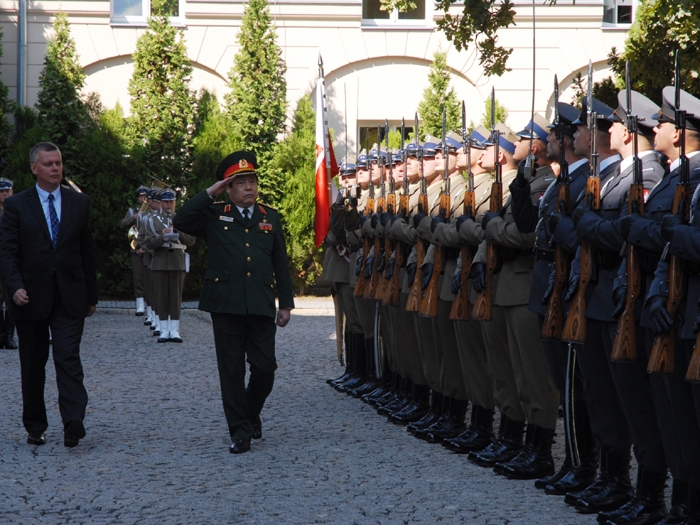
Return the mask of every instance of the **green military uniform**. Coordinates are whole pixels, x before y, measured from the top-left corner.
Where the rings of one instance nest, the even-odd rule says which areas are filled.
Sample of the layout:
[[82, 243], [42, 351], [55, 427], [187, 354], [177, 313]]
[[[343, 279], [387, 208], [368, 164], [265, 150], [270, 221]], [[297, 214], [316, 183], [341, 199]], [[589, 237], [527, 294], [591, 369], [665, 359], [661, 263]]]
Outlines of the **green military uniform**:
[[[237, 207], [229, 201], [216, 203], [205, 190], [185, 203], [172, 222], [176, 229], [204, 239], [208, 246], [209, 260], [200, 297], [199, 309], [211, 313], [224, 408], [232, 440], [250, 440], [265, 400], [271, 391], [277, 366], [275, 356], [275, 284], [278, 292], [280, 309], [293, 309], [294, 305], [291, 277], [288, 268], [284, 234], [278, 212], [267, 206], [255, 203], [252, 217], [244, 219]], [[248, 386], [245, 386], [246, 358], [250, 366], [251, 374]]]

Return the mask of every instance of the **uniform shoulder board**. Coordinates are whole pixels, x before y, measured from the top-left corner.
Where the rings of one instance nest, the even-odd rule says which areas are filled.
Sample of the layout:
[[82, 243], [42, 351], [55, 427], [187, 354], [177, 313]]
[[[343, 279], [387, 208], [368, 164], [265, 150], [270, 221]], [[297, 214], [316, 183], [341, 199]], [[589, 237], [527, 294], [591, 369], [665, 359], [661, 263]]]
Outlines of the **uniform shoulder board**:
[[258, 203], [260, 206], [272, 211], [278, 211], [277, 209], [264, 203], [260, 203], [260, 202]]
[[214, 205], [223, 205], [226, 203], [223, 201], [217, 201], [212, 203]]

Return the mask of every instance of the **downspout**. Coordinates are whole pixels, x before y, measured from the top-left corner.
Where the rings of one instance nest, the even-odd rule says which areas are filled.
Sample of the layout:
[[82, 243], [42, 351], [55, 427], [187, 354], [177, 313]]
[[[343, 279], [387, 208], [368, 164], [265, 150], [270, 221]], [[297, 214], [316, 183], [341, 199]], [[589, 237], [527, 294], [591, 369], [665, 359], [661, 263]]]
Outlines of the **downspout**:
[[17, 102], [20, 107], [24, 107], [26, 103], [26, 74], [27, 28], [27, 0], [19, 0], [18, 19], [18, 54], [17, 77]]

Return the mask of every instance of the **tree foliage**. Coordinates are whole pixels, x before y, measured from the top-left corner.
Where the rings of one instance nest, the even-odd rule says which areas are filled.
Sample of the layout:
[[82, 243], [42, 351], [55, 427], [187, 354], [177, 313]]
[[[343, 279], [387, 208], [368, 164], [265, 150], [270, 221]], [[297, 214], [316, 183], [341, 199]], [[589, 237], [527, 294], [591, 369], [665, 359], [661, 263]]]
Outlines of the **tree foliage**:
[[[486, 76], [500, 76], [511, 69], [507, 67], [507, 62], [513, 50], [498, 45], [498, 31], [502, 28], [506, 28], [514, 24], [515, 12], [511, 0], [461, 0], [462, 12], [458, 15], [449, 14], [450, 7], [458, 0], [438, 0], [435, 5], [436, 10], [443, 10], [443, 16], [435, 22], [439, 30], [443, 31], [446, 37], [455, 47], [459, 51], [467, 49], [473, 44], [479, 54], [479, 63], [482, 67]], [[380, 0], [383, 10], [390, 10], [409, 11], [416, 8], [416, 4], [410, 0]]]
[[447, 53], [439, 50], [435, 53], [428, 77], [429, 85], [423, 92], [423, 97], [418, 106], [418, 113], [422, 120], [422, 125], [419, 131], [423, 138], [427, 134], [440, 138], [442, 134], [442, 121], [443, 107], [446, 111], [447, 131], [461, 129], [461, 104], [458, 100], [454, 88], [450, 86], [450, 75], [447, 65]]
[[[81, 94], [85, 79], [85, 73], [80, 65], [74, 41], [71, 36], [67, 15], [60, 11], [56, 16], [53, 26], [54, 35], [47, 45], [43, 68], [40, 74], [39, 81], [40, 90], [36, 106], [38, 122], [41, 129], [41, 139], [55, 143], [62, 151], [65, 159], [78, 159], [80, 156], [76, 141], [94, 125]], [[64, 170], [67, 176], [75, 176], [79, 169], [75, 164], [68, 163]]]
[[[14, 105], [8, 98], [8, 89], [2, 81], [0, 81], [0, 159], [4, 159], [11, 136], [12, 129], [8, 120], [7, 115], [13, 113]], [[3, 55], [3, 48], [0, 43], [0, 60]], [[2, 41], [3, 33], [0, 28], [0, 42]]]
[[302, 290], [315, 282], [321, 272], [322, 251], [314, 246], [314, 230], [315, 158], [315, 113], [310, 95], [305, 95], [298, 102], [293, 121], [293, 131], [287, 138], [278, 144], [271, 170], [284, 179], [284, 191], [279, 207], [284, 221], [291, 274], [296, 288]]
[[171, 12], [172, 6], [165, 0], [153, 0], [152, 5], [153, 13], [148, 22], [148, 30], [138, 39], [134, 56], [134, 72], [129, 84], [129, 91], [131, 98], [131, 117], [129, 121], [129, 132], [134, 155], [140, 157], [145, 171], [144, 175], [152, 175], [178, 189], [186, 188], [190, 178], [193, 125], [196, 105], [194, 95], [189, 88], [192, 67], [186, 51], [183, 31], [170, 25], [167, 13]]
[[256, 154], [262, 175], [260, 179], [259, 189], [262, 200], [274, 205], [279, 203], [281, 182], [273, 173], [268, 173], [267, 166], [273, 155], [278, 136], [284, 132], [287, 106], [286, 97], [286, 65], [282, 57], [282, 52], [277, 43], [276, 31], [271, 19], [267, 0], [249, 0], [243, 16], [242, 25], [237, 37], [240, 48], [234, 59], [234, 65], [229, 74], [229, 86], [231, 90], [225, 95], [226, 113], [230, 121], [229, 128], [234, 136], [248, 149]]
[[673, 84], [674, 76], [674, 54], [679, 49], [681, 86], [690, 93], [700, 97], [700, 55], [697, 51], [697, 44], [700, 39], [700, 11], [697, 0], [642, 0], [637, 9], [635, 19], [629, 31], [624, 50], [620, 55], [614, 47], [609, 56], [609, 60], [617, 77], [624, 83], [625, 63], [629, 59], [632, 87], [660, 104], [662, 100], [661, 92], [665, 86]]

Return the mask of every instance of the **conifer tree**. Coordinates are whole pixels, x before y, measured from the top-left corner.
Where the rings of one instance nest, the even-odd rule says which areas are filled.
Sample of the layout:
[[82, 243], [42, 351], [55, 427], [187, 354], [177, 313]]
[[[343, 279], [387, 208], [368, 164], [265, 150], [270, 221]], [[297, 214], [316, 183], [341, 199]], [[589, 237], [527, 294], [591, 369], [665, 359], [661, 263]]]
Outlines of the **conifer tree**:
[[310, 95], [305, 95], [298, 102], [293, 121], [293, 131], [287, 138], [278, 144], [270, 170], [277, 176], [284, 178], [284, 195], [279, 205], [281, 213], [284, 218], [290, 269], [295, 287], [300, 290], [313, 283], [321, 273], [322, 250], [315, 248], [313, 223], [314, 219], [315, 165], [315, 113]]
[[[7, 118], [7, 114], [12, 112], [13, 108], [13, 104], [8, 99], [8, 88], [0, 80], [0, 160], [4, 160], [11, 134], [11, 127]], [[3, 55], [3, 50], [1, 42], [0, 45], [0, 60]], [[3, 35], [1, 28], [0, 31], [0, 41], [2, 41]]]
[[274, 205], [278, 203], [280, 198], [280, 181], [267, 173], [266, 166], [270, 160], [279, 135], [284, 132], [287, 106], [286, 97], [286, 66], [277, 42], [276, 31], [271, 19], [267, 0], [250, 0], [243, 15], [242, 26], [237, 38], [240, 48], [234, 59], [234, 65], [229, 74], [229, 86], [231, 90], [225, 97], [226, 110], [229, 120], [231, 132], [240, 140], [244, 148], [253, 151], [256, 155], [263, 175], [259, 180], [259, 189], [262, 200]]
[[454, 88], [449, 85], [450, 75], [447, 66], [447, 53], [439, 50], [435, 53], [428, 77], [429, 85], [423, 92], [423, 97], [418, 107], [418, 114], [422, 121], [420, 132], [422, 138], [428, 133], [440, 139], [442, 134], [442, 119], [443, 107], [446, 108], [447, 131], [461, 129], [461, 104], [458, 100]]
[[[80, 65], [75, 43], [71, 36], [67, 15], [61, 11], [57, 15], [53, 25], [54, 37], [48, 42], [44, 62], [44, 66], [39, 79], [40, 90], [36, 106], [42, 139], [53, 142], [61, 148], [64, 158], [72, 160], [78, 158], [77, 151], [80, 138], [92, 124], [86, 105], [81, 96], [81, 91], [84, 86], [85, 74]], [[67, 162], [64, 171], [68, 176], [78, 171], [77, 165]]]
[[183, 31], [170, 25], [167, 14], [172, 12], [172, 0], [152, 0], [152, 15], [148, 21], [148, 29], [138, 40], [134, 56], [134, 72], [129, 85], [131, 100], [130, 136], [133, 145], [141, 156], [141, 160], [147, 175], [152, 175], [178, 189], [186, 188], [190, 175], [193, 124], [196, 104], [194, 95], [188, 87], [193, 68], [187, 55]]

